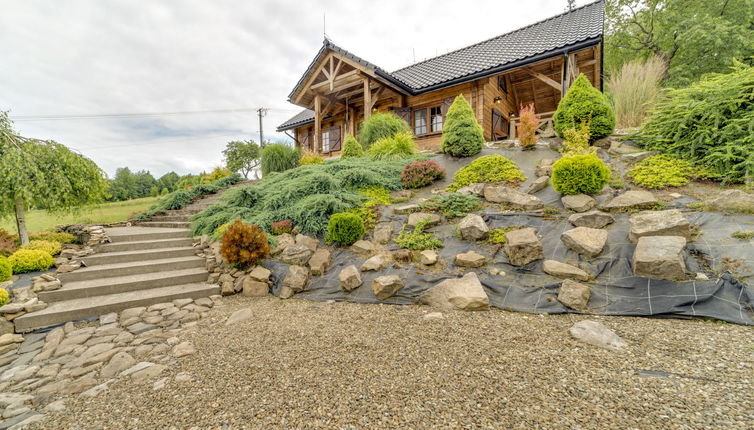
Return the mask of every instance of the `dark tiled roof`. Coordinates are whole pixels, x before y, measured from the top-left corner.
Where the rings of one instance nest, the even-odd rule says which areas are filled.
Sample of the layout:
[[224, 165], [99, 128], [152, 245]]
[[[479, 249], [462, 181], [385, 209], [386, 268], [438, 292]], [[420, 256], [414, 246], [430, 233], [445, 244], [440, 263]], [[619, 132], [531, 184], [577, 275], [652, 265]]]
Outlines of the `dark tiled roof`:
[[[497, 73], [507, 68], [517, 67], [547, 54], [554, 55], [560, 50], [585, 44], [596, 44], [603, 35], [604, 6], [603, 0], [595, 2], [482, 42], [417, 63], [390, 73], [336, 45], [326, 38], [321, 49], [290, 95], [289, 99], [297, 91], [310, 71], [330, 49], [374, 71], [376, 75], [411, 94], [418, 94], [475, 79], [481, 75]], [[305, 109], [278, 127], [278, 132], [314, 121], [314, 111]]]

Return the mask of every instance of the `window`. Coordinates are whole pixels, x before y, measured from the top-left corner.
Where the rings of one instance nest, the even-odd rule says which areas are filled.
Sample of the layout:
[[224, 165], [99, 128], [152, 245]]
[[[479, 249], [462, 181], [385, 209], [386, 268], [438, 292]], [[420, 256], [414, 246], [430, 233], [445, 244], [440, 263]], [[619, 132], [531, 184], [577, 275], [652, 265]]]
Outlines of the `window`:
[[322, 133], [322, 146], [321, 144], [322, 149], [322, 153], [328, 153], [330, 152], [329, 148], [330, 142], [330, 137], [329, 130]]
[[498, 86], [500, 90], [506, 93], [508, 92], [507, 87], [506, 80], [505, 82], [505, 77], [501, 75], [502, 76], [498, 76]]
[[430, 128], [431, 132], [438, 132], [442, 131], [443, 121], [442, 110], [440, 106], [430, 108], [430, 119], [431, 117]]
[[426, 109], [422, 109], [414, 111], [414, 134], [418, 135], [427, 134], [427, 113]]

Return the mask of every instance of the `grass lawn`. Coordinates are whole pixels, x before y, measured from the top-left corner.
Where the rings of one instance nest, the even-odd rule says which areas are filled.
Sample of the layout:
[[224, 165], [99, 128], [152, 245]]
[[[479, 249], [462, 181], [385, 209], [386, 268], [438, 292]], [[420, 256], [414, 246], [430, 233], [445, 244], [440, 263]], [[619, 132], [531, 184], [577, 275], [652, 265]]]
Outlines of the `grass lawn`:
[[[107, 223], [125, 221], [131, 214], [145, 210], [157, 201], [160, 197], [149, 197], [117, 202], [110, 202], [81, 208], [78, 213], [62, 215], [51, 214], [43, 210], [32, 210], [27, 213], [26, 222], [29, 233], [53, 229], [58, 224], [84, 224]], [[16, 234], [15, 217], [0, 218], [0, 228], [4, 229], [12, 234]]]

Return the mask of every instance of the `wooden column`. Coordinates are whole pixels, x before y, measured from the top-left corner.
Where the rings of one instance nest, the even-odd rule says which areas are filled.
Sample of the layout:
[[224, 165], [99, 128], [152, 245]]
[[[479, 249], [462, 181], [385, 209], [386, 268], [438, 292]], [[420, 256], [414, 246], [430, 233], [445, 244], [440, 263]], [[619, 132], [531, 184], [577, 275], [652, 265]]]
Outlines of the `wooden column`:
[[313, 148], [314, 152], [322, 152], [321, 149], [321, 101], [319, 95], [315, 95], [314, 100], [315, 114], [314, 123], [315, 121], [314, 134], [314, 141]]
[[348, 119], [347, 128], [348, 132], [347, 133], [351, 135], [355, 135], [355, 115], [354, 108], [349, 106], [348, 111]]
[[364, 121], [366, 121], [370, 118], [371, 114], [372, 107], [371, 96], [370, 82], [369, 78], [365, 78], [364, 81]]

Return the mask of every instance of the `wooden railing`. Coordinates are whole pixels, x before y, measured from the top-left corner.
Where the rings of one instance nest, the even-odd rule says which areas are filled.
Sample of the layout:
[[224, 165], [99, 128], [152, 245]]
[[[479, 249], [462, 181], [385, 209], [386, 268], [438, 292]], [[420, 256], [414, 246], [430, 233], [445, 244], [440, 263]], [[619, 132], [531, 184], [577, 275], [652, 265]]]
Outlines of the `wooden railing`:
[[[551, 135], [554, 131], [554, 126], [553, 117], [555, 112], [554, 111], [550, 112], [547, 112], [535, 114], [539, 120], [537, 129], [535, 134], [544, 135]], [[510, 117], [510, 122], [509, 139], [516, 139], [516, 134], [517, 124], [521, 117]]]

